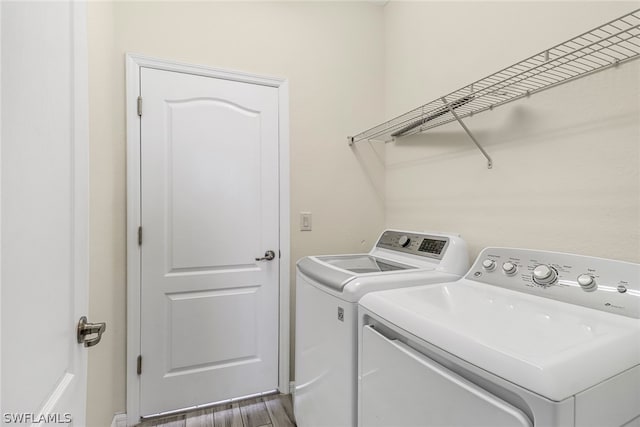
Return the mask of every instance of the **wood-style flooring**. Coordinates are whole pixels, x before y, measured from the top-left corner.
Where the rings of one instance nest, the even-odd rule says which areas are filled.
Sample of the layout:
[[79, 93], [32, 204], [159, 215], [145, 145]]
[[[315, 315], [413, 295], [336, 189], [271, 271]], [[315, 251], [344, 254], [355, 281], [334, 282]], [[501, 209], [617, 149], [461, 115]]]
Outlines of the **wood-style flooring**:
[[137, 427], [296, 427], [290, 395], [283, 395], [273, 394], [220, 405], [205, 409], [198, 409], [184, 413], [167, 417], [146, 420]]

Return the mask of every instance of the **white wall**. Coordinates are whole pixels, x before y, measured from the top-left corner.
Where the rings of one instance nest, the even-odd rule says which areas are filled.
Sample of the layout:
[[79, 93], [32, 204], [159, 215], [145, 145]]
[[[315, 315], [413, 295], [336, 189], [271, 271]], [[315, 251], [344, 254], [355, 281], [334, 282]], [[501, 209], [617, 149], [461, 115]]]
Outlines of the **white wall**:
[[[634, 61], [480, 114], [464, 121], [493, 158], [493, 169], [487, 170], [485, 160], [456, 122], [386, 145], [386, 224], [393, 227], [424, 228], [460, 232], [470, 244], [472, 257], [488, 245], [526, 247], [570, 252], [639, 262], [640, 258], [640, 98], [639, 61]], [[385, 7], [386, 113], [389, 118], [432, 100], [637, 8], [639, 2], [391, 2]]]
[[[108, 327], [102, 343], [90, 352], [88, 420], [90, 426], [104, 426], [110, 423], [114, 413], [125, 411], [125, 346], [126, 328], [125, 307], [125, 146], [124, 53], [130, 52], [185, 62], [288, 78], [290, 86], [291, 227], [292, 273], [297, 259], [308, 254], [359, 251], [370, 246], [383, 226], [384, 218], [382, 148], [375, 152], [368, 144], [351, 149], [347, 144], [347, 136], [382, 119], [383, 56], [382, 7], [372, 3], [310, 2], [178, 2], [89, 2], [91, 169], [91, 265], [90, 318], [108, 322]], [[298, 228], [299, 211], [312, 211], [313, 232], [300, 232]]]
[[[454, 123], [391, 145], [361, 142], [349, 149], [345, 137], [440, 96], [637, 7], [630, 3], [558, 2], [391, 2], [383, 8], [374, 2], [254, 2], [90, 2], [89, 9], [91, 165], [91, 318], [109, 322], [103, 342], [90, 352], [88, 425], [103, 426], [125, 407], [125, 197], [124, 52], [289, 78], [291, 98], [291, 161], [292, 271], [297, 259], [308, 254], [351, 252], [367, 250], [384, 224], [393, 227], [458, 231], [470, 242], [473, 256], [485, 245], [508, 245], [566, 251], [640, 261], [639, 209], [640, 169], [638, 110], [638, 61], [542, 93], [472, 118], [467, 123], [494, 158], [494, 168], [488, 171], [483, 157]], [[298, 212], [313, 211], [314, 232], [298, 232]]]

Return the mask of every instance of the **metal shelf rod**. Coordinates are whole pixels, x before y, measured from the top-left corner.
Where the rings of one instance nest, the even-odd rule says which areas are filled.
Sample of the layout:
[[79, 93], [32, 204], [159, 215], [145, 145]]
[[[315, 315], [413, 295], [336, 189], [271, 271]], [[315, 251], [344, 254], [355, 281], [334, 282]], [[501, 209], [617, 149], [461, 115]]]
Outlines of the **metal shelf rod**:
[[475, 138], [462, 120], [458, 116], [454, 109], [451, 105], [446, 99], [446, 97], [441, 97], [442, 101], [446, 107], [449, 111], [454, 117], [465, 131], [470, 138], [481, 152], [487, 160], [487, 168], [490, 169], [492, 168], [492, 159]]

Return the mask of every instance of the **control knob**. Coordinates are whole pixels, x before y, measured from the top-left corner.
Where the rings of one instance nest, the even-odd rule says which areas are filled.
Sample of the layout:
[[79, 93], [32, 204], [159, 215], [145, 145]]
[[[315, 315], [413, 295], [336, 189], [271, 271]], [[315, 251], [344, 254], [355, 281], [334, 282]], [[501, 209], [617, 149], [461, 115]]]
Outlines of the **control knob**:
[[544, 286], [552, 284], [557, 280], [557, 272], [554, 268], [544, 264], [542, 264], [535, 267], [532, 274], [532, 279], [536, 284]]
[[496, 264], [494, 260], [490, 259], [486, 259], [482, 262], [482, 266], [484, 270], [488, 271], [492, 271], [496, 268]]
[[410, 243], [411, 241], [409, 237], [405, 235], [403, 235], [399, 238], [398, 243], [401, 247], [407, 247]]
[[507, 262], [503, 263], [502, 268], [503, 271], [506, 275], [511, 276], [515, 275], [517, 271], [517, 267], [514, 263], [510, 262]]
[[578, 276], [577, 280], [578, 284], [582, 287], [583, 290], [588, 291], [592, 291], [596, 289], [597, 287], [596, 282], [594, 277], [588, 274], [582, 274]]

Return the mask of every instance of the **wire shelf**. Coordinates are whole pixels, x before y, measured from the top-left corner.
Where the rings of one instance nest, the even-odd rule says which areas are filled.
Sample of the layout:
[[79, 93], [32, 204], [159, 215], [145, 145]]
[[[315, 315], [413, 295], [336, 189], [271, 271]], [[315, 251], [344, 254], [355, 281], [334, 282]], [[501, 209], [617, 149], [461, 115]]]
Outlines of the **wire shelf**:
[[630, 13], [528, 58], [417, 108], [349, 138], [349, 145], [364, 140], [389, 142], [398, 137], [414, 134], [460, 119], [468, 117], [544, 90], [551, 88], [639, 57], [640, 53], [640, 8]]

